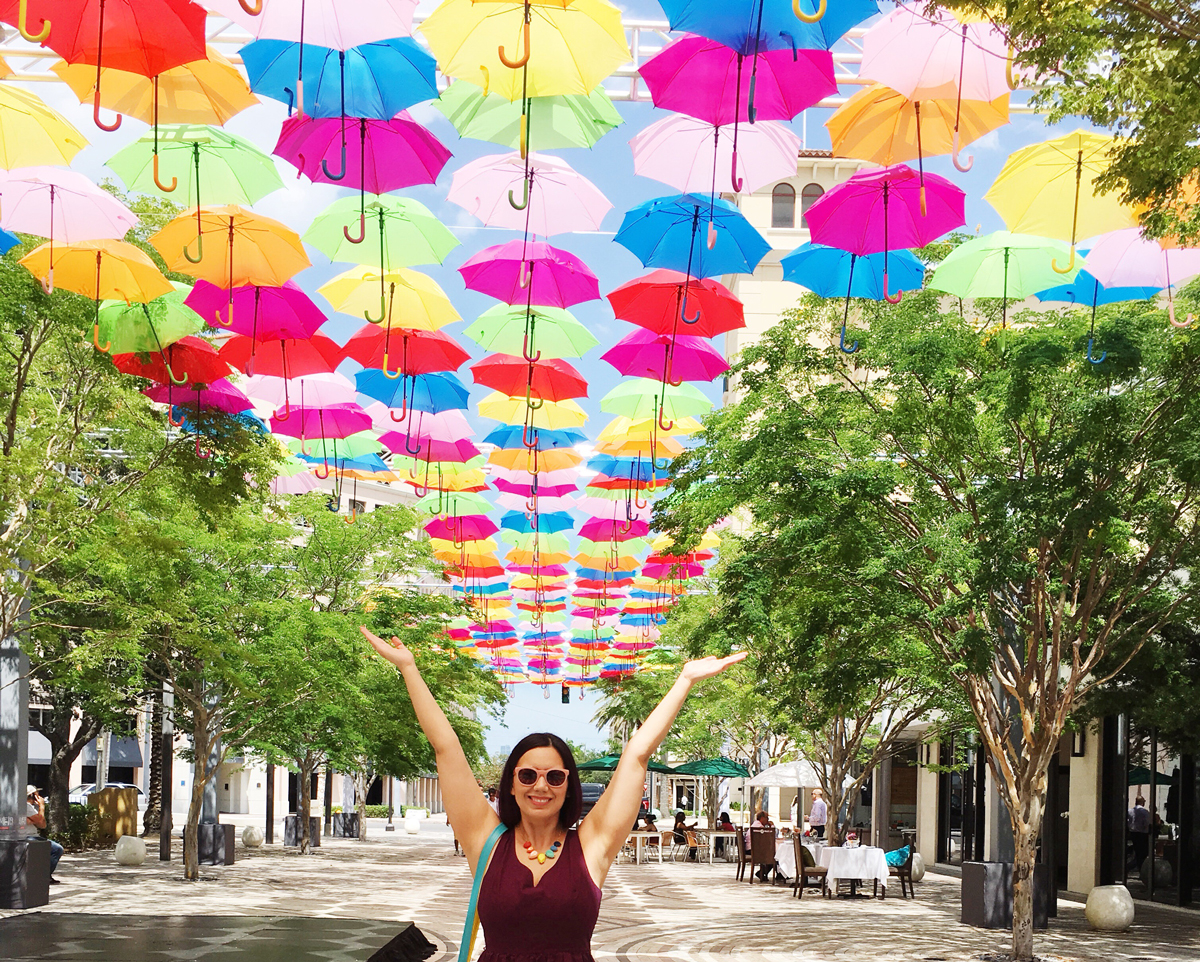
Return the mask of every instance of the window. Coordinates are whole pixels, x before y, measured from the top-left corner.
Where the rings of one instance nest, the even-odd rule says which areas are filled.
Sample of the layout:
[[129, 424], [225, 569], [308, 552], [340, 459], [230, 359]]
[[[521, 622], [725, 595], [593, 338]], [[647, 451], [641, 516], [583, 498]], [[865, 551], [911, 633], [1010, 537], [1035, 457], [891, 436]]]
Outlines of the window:
[[814, 183], [810, 183], [803, 188], [801, 196], [801, 211], [802, 215], [808, 211], [812, 204], [823, 196], [825, 190], [819, 185]]
[[349, 503], [350, 513], [356, 515], [360, 515], [366, 512], [367, 508], [366, 503], [358, 500], [351, 499]]
[[787, 184], [779, 184], [772, 191], [772, 228], [795, 228], [795, 205], [796, 197], [794, 188]]

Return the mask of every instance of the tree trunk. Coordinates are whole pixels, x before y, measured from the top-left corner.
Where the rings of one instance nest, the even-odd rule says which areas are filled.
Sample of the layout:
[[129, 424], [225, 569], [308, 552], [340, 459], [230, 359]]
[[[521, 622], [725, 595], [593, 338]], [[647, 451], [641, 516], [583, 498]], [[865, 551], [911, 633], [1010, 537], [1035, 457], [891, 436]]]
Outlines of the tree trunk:
[[1014, 819], [1013, 912], [1012, 920], [1013, 958], [1016, 962], [1029, 962], [1034, 958], [1033, 927], [1033, 878], [1038, 832], [1022, 820]]
[[376, 777], [364, 769], [358, 769], [353, 774], [353, 778], [356, 796], [355, 801], [355, 808], [358, 818], [358, 840], [363, 841], [367, 840], [366, 807], [366, 799], [368, 791], [374, 783]]
[[100, 732], [99, 722], [85, 714], [74, 737], [69, 737], [73, 712], [69, 709], [59, 712], [56, 707], [54, 711], [54, 724], [52, 728], [38, 729], [50, 743], [51, 753], [47, 802], [47, 826], [50, 833], [67, 832], [69, 809], [70, 769], [85, 745]]
[[162, 728], [163, 714], [161, 694], [152, 699], [152, 711], [150, 729], [150, 751], [147, 805], [143, 821], [143, 836], [148, 837], [158, 834], [161, 828], [163, 791], [162, 742]]
[[299, 768], [298, 779], [297, 806], [298, 828], [298, 837], [301, 856], [310, 854], [311, 850], [310, 822], [311, 810], [311, 783], [312, 775], [318, 764], [311, 751], [301, 757], [295, 760]]
[[199, 879], [198, 844], [198, 828], [202, 812], [204, 789], [207, 781], [206, 770], [211, 745], [208, 729], [208, 713], [194, 705], [193, 714], [195, 725], [191, 733], [195, 759], [193, 783], [184, 833], [184, 880], [194, 881]]

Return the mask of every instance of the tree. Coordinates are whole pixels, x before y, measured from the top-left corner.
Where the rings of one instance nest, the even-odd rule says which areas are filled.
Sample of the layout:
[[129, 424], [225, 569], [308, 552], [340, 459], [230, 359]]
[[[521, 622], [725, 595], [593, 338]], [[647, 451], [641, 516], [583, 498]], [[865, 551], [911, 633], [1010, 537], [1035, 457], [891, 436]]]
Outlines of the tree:
[[1125, 203], [1149, 208], [1143, 220], [1153, 237], [1178, 233], [1193, 241], [1200, 233], [1200, 206], [1197, 202], [1196, 180], [1200, 162], [1200, 91], [1193, 80], [1200, 69], [1200, 10], [1193, 4], [1171, 0], [1101, 0], [1083, 4], [1075, 0], [1010, 0], [1001, 6], [984, 0], [938, 0], [937, 5], [993, 21], [1015, 50], [1015, 62], [1036, 88], [1031, 102], [1048, 110], [1051, 123], [1074, 114], [1115, 132], [1113, 165], [1099, 183], [1102, 188], [1119, 191]]
[[826, 344], [841, 319], [838, 307], [811, 296], [743, 354], [734, 370], [740, 401], [708, 417], [697, 448], [678, 460], [674, 485], [660, 515], [683, 548], [717, 520], [741, 513], [755, 533], [744, 562], [770, 572], [776, 592], [824, 585], [855, 599], [862, 617], [893, 618], [940, 656], [969, 704], [1014, 834], [1014, 955], [1032, 958], [1032, 868], [1044, 810], [1047, 768], [1077, 701], [1106, 679], [1099, 671], [1107, 651], [1135, 651], [1195, 597], [1200, 454], [1193, 427], [1200, 410], [1200, 345], [1192, 335], [1174, 333], [1163, 312], [1145, 303], [1100, 311], [1096, 340], [1110, 351], [1103, 365], [1087, 363], [1087, 318], [1076, 313], [1021, 314], [1007, 330], [979, 333], [958, 313], [940, 313], [941, 301], [930, 292], [906, 296], [901, 305], [865, 305], [861, 353], [849, 356]]

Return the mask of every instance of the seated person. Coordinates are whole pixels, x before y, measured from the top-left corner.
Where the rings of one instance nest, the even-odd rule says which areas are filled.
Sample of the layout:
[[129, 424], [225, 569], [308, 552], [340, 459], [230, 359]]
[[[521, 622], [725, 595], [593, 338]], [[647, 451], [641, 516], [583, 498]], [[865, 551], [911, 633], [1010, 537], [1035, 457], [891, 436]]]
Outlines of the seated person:
[[[768, 876], [773, 869], [776, 873], [776, 877], [786, 882], [789, 878], [780, 872], [778, 862], [761, 865], [756, 873], [756, 877], [761, 881], [768, 881]], [[752, 828], [768, 828], [775, 829], [774, 825], [766, 811], [760, 811], [757, 815]], [[747, 832], [747, 850], [749, 853], [750, 837], [751, 833]]]
[[[735, 829], [730, 819], [729, 813], [724, 811], [719, 814], [717, 824], [717, 830], [724, 832], [734, 832]], [[714, 855], [718, 857], [724, 857], [725, 845], [725, 838], [718, 838], [714, 840]]]
[[[678, 845], [688, 844], [687, 831], [696, 828], [696, 822], [690, 825], [686, 824], [686, 817], [683, 811], [681, 810], [676, 813], [673, 829], [674, 840]], [[697, 846], [690, 846], [688, 852], [687, 858], [691, 861], [696, 861]]]

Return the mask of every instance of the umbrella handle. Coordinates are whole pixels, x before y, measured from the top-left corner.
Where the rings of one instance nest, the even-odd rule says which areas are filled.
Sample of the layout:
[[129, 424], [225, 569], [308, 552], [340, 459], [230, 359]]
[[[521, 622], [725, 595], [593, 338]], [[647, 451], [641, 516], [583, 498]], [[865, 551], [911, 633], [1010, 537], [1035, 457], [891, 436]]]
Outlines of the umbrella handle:
[[653, 466], [656, 471], [665, 471], [669, 469], [671, 463], [671, 459], [664, 459], [661, 465], [658, 462], [658, 457], [653, 457], [652, 462]]
[[295, 97], [294, 91], [289, 87], [284, 86], [283, 90], [288, 96], [287, 106], [288, 110], [288, 118], [290, 119], [294, 111]]
[[1072, 246], [1068, 263], [1064, 269], [1058, 266], [1057, 258], [1053, 258], [1051, 264], [1052, 268], [1056, 273], [1063, 274], [1070, 273], [1074, 267], [1075, 263], [1075, 248]]
[[195, 442], [195, 452], [197, 459], [206, 460], [212, 458], [212, 453], [201, 448], [199, 435], [196, 435]]
[[402, 372], [398, 371], [394, 374], [389, 371], [388, 366], [388, 352], [384, 351], [383, 356], [381, 369], [385, 376], [389, 379], [393, 380], [398, 379], [402, 376]]
[[417, 444], [415, 449], [408, 446], [412, 436], [408, 434], [405, 435], [404, 447], [405, 451], [410, 455], [415, 457], [419, 454], [421, 449], [420, 444], [420, 438], [417, 438]]
[[226, 328], [231, 327], [233, 322], [232, 309], [232, 305], [230, 305], [229, 317], [228, 321], [222, 320], [222, 317], [218, 308], [214, 313], [215, 326]]
[[541, 409], [545, 403], [545, 398], [535, 398], [531, 395], [527, 395], [525, 401], [529, 410], [534, 411]]
[[635, 492], [633, 501], [636, 508], [642, 510], [648, 507], [649, 502], [648, 499], [642, 500], [637, 492]]
[[708, 250], [714, 250], [717, 239], [718, 233], [714, 223], [711, 219], [708, 224], [708, 229], [706, 239], [706, 244]]
[[1169, 321], [1172, 326], [1178, 328], [1189, 328], [1194, 315], [1189, 314], [1186, 320], [1182, 322], [1176, 320], [1174, 300], [1172, 292], [1168, 288], [1168, 307]]
[[852, 354], [858, 351], [859, 343], [856, 338], [851, 347], [847, 348], [846, 343], [846, 327], [844, 323], [841, 328], [839, 343], [839, 347], [841, 351], [847, 354]]
[[792, 8], [795, 15], [802, 23], [811, 24], [818, 22], [824, 17], [827, 7], [827, 0], [820, 0], [816, 10], [814, 14], [810, 15], [803, 12], [800, 7], [799, 0], [792, 0]]
[[523, 178], [523, 198], [522, 202], [518, 204], [515, 199], [513, 189], [508, 190], [508, 201], [513, 209], [518, 210], [524, 210], [528, 205], [530, 197], [529, 178]]
[[96, 126], [105, 131], [110, 132], [116, 131], [121, 125], [123, 118], [121, 114], [116, 114], [116, 119], [111, 125], [103, 122], [100, 118], [100, 90], [97, 86], [93, 101], [93, 119]]
[[523, 425], [522, 442], [525, 447], [530, 450], [537, 448], [539, 441], [538, 432], [535, 427], [530, 435], [530, 424]]
[[1005, 77], [1007, 85], [1011, 91], [1017, 89], [1017, 84], [1014, 79], [1013, 70], [1014, 47], [1010, 44], [1008, 48], [1005, 66]]
[[920, 213], [922, 217], [927, 217], [926, 187], [922, 181], [919, 188], [919, 199]]
[[289, 403], [285, 403], [284, 408], [276, 410], [273, 416], [273, 419], [280, 422], [286, 422], [292, 415], [293, 411]]
[[665, 431], [670, 431], [674, 426], [674, 422], [673, 420], [665, 422], [663, 417], [665, 410], [665, 405], [660, 403], [657, 422], [659, 428]]
[[348, 226], [343, 226], [343, 232], [347, 241], [353, 244], [360, 244], [364, 242], [365, 238], [365, 213], [360, 216], [360, 229], [357, 238], [350, 235]]
[[347, 151], [345, 142], [343, 142], [341, 148], [341, 169], [339, 173], [335, 174], [329, 170], [326, 159], [322, 158], [321, 163], [322, 172], [327, 179], [334, 181], [341, 181], [346, 177], [347, 171], [346, 167]]
[[741, 193], [744, 181], [737, 176], [737, 158], [738, 160], [737, 150], [735, 149], [732, 154], [731, 165], [731, 184], [735, 193]]
[[884, 299], [889, 303], [895, 304], [900, 303], [903, 297], [903, 290], [898, 290], [894, 297], [888, 293], [888, 276], [886, 272], [883, 275], [883, 289]]
[[527, 269], [528, 262], [522, 259], [518, 281], [520, 289], [527, 289], [531, 283], [532, 275], [532, 271]]
[[[381, 309], [379, 317], [375, 318], [370, 315], [369, 311], [363, 310], [363, 316], [369, 323], [378, 325], [383, 323], [387, 316], [387, 307], [385, 295], [381, 293]], [[385, 367], [386, 369], [386, 360]]]
[[519, 138], [519, 146], [520, 158], [524, 161], [527, 157], [528, 149], [528, 114], [522, 113], [520, 121]]
[[541, 359], [542, 355], [542, 351], [540, 349], [535, 356], [530, 356], [529, 349], [530, 335], [526, 332], [523, 343], [522, 354], [523, 358], [528, 362], [533, 363]]
[[511, 69], [520, 69], [526, 65], [530, 56], [530, 23], [527, 19], [523, 25], [523, 35], [524, 51], [522, 56], [517, 60], [510, 60], [506, 55], [504, 45], [498, 46], [498, 57], [503, 64]]
[[973, 156], [966, 156], [962, 162], [959, 157], [959, 131], [956, 129], [953, 134], [952, 145], [952, 161], [956, 169], [962, 172], [967, 172], [971, 170], [973, 166]]
[[239, 4], [244, 12], [251, 16], [257, 16], [261, 14], [262, 8], [262, 0], [254, 0], [253, 4], [248, 3], [247, 0], [239, 0]]
[[103, 347], [98, 343], [99, 329], [98, 323], [93, 325], [93, 343], [96, 350], [102, 353], [108, 353], [111, 349], [111, 341], [107, 339], [105, 344]]
[[203, 260], [203, 234], [199, 232], [196, 240], [197, 248], [197, 254], [193, 257], [186, 245], [183, 251], [184, 256], [190, 263], [197, 264]]
[[321, 480], [327, 480], [330, 476], [330, 470], [327, 460], [322, 466], [325, 472], [323, 475], [321, 472], [321, 468], [315, 468], [313, 471], [314, 476]]
[[752, 72], [749, 85], [747, 101], [747, 116], [749, 124], [755, 125], [757, 117], [757, 110], [755, 104], [755, 94], [757, 74]]
[[350, 512], [344, 519], [346, 524], [353, 524], [357, 523], [357, 519], [358, 515], [356, 509], [352, 508]]
[[165, 193], [175, 192], [178, 182], [177, 177], [172, 177], [169, 187], [161, 181], [160, 176], [159, 159], [159, 155], [156, 151], [153, 156], [153, 180], [158, 189]]
[[165, 367], [172, 384], [179, 386], [188, 383], [188, 375], [186, 371], [179, 378], [175, 375], [169, 363], [170, 362], [165, 362]]
[[686, 288], [684, 294], [680, 307], [680, 318], [686, 324], [695, 324], [700, 320], [702, 309], [698, 306], [693, 317], [689, 317], [686, 310], [687, 304]]
[[1094, 343], [1094, 338], [1089, 337], [1087, 347], [1087, 360], [1094, 365], [1098, 365], [1104, 361], [1107, 355], [1107, 351], [1102, 352], [1099, 358], [1094, 357], [1093, 351]]
[[18, 28], [23, 38], [32, 43], [42, 43], [49, 37], [51, 30], [51, 21], [43, 19], [41, 32], [35, 35], [29, 31], [27, 19], [27, 6], [28, 0], [19, 0], [18, 13]]
[[176, 427], [181, 427], [184, 423], [185, 418], [181, 416], [178, 421], [175, 420], [174, 415], [175, 406], [169, 406], [168, 415], [168, 421], [171, 426]]

